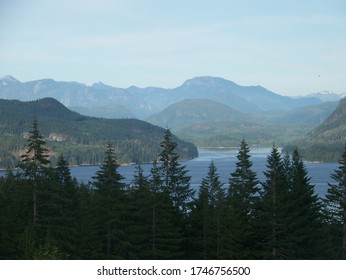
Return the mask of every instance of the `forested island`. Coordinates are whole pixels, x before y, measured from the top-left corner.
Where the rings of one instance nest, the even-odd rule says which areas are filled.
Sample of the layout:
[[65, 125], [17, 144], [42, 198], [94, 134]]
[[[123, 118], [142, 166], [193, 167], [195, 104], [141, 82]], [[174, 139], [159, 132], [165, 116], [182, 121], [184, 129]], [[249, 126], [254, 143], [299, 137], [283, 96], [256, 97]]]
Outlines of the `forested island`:
[[290, 154], [282, 155], [274, 145], [267, 159], [266, 179], [260, 183], [252, 167], [250, 148], [244, 139], [240, 144], [235, 170], [230, 170], [228, 186], [220, 183], [218, 172], [213, 161], [196, 194], [191, 187], [189, 173], [177, 152], [178, 145], [169, 129], [164, 131], [149, 176], [145, 176], [139, 164], [130, 184], [125, 184], [118, 170], [117, 154], [111, 143], [104, 147], [104, 161], [89, 184], [80, 183], [71, 176], [68, 163], [61, 153], [56, 163], [50, 162], [50, 152], [40, 131], [38, 120], [33, 121], [19, 165], [20, 171], [8, 171], [6, 176], [0, 178], [0, 259], [346, 259], [346, 148], [341, 157], [339, 168], [331, 176], [336, 183], [330, 184], [327, 194], [323, 199], [316, 195], [299, 152], [296, 148]]

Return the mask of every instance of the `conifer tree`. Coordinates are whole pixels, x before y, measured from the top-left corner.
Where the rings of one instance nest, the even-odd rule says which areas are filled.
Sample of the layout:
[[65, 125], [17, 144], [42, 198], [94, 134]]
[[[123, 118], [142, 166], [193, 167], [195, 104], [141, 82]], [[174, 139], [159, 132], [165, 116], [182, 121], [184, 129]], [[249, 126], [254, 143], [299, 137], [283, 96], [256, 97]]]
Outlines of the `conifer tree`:
[[208, 184], [210, 189], [210, 202], [213, 225], [213, 235], [214, 239], [213, 250], [214, 254], [210, 254], [212, 258], [219, 259], [224, 258], [225, 244], [225, 224], [226, 202], [226, 197], [225, 190], [222, 183], [220, 181], [220, 177], [218, 173], [217, 174], [217, 169], [213, 161], [209, 164], [209, 170], [206, 178], [202, 179], [202, 184]]
[[37, 221], [38, 212], [37, 208], [37, 189], [39, 185], [42, 178], [46, 175], [48, 167], [50, 163], [48, 154], [48, 150], [49, 149], [45, 148], [46, 143], [38, 128], [38, 121], [35, 119], [33, 122], [29, 137], [27, 140], [27, 149], [24, 155], [21, 156], [21, 164], [19, 164], [19, 168], [23, 169], [23, 175], [28, 181], [32, 188], [33, 202], [33, 224], [36, 225]]
[[187, 175], [186, 166], [179, 164], [179, 155], [174, 151], [177, 145], [172, 138], [172, 134], [168, 128], [164, 135], [163, 140], [160, 144], [162, 150], [159, 154], [158, 159], [161, 164], [160, 169], [160, 174], [161, 178], [162, 188], [167, 190], [175, 208], [184, 215], [188, 212], [188, 205], [192, 197], [194, 192], [190, 187], [190, 183], [191, 177]]
[[191, 221], [194, 228], [190, 241], [194, 251], [191, 255], [196, 258], [207, 259], [219, 259], [225, 257], [225, 221], [226, 199], [225, 191], [221, 182], [214, 162], [212, 161], [209, 166], [207, 175], [202, 181], [199, 191], [198, 197], [194, 203], [194, 207], [191, 214]]
[[151, 175], [149, 181], [151, 196], [150, 202], [151, 204], [151, 224], [149, 239], [151, 250], [151, 259], [179, 259], [183, 256], [182, 247], [182, 242], [183, 238], [181, 228], [177, 226], [176, 211], [170, 196], [168, 190], [162, 187], [163, 186], [161, 174], [161, 168], [155, 160], [151, 169]]
[[152, 256], [152, 249], [150, 241], [152, 225], [152, 206], [154, 202], [152, 199], [152, 194], [149, 183], [149, 177], [144, 175], [143, 170], [140, 165], [137, 165], [132, 183], [131, 183], [129, 192], [130, 216], [131, 223], [129, 227], [129, 233], [131, 237], [131, 243], [132, 245], [130, 259], [150, 259]]
[[341, 253], [337, 254], [339, 258], [346, 259], [346, 144], [343, 152], [341, 160], [339, 162], [339, 166], [337, 170], [335, 170], [331, 177], [336, 183], [329, 183], [328, 185], [329, 187], [324, 201], [326, 205], [328, 216], [330, 223], [336, 227], [336, 231], [340, 237], [339, 245], [337, 251]]
[[105, 254], [102, 251], [103, 240], [100, 239], [100, 230], [99, 219], [102, 218], [98, 216], [99, 211], [98, 207], [99, 205], [96, 199], [96, 195], [94, 191], [94, 187], [90, 184], [87, 185], [82, 182], [77, 190], [77, 200], [76, 204], [77, 218], [77, 230], [76, 251], [77, 259], [86, 259], [91, 260], [95, 259], [106, 258]]
[[252, 163], [250, 160], [250, 150], [244, 138], [241, 143], [237, 158], [236, 167], [235, 171], [230, 174], [228, 196], [230, 213], [229, 214], [232, 221], [230, 226], [233, 230], [233, 237], [237, 244], [237, 247], [242, 249], [240, 250], [235, 250], [242, 253], [238, 253], [237, 258], [245, 259], [246, 258], [254, 258], [254, 248], [256, 247], [257, 239], [257, 232], [256, 228], [259, 196], [259, 182], [257, 178], [257, 174], [252, 170]]
[[266, 177], [266, 181], [263, 183], [262, 200], [261, 212], [259, 218], [262, 227], [261, 232], [264, 245], [264, 257], [274, 259], [285, 259], [289, 258], [288, 251], [287, 236], [288, 232], [287, 225], [288, 202], [289, 198], [288, 196], [289, 188], [286, 183], [287, 181], [284, 165], [281, 155], [277, 147], [273, 146], [271, 153], [267, 158], [267, 169], [264, 173]]
[[111, 144], [109, 144], [106, 149], [104, 162], [100, 167], [100, 169], [93, 178], [93, 185], [95, 188], [97, 203], [97, 213], [100, 238], [102, 245], [102, 254], [101, 258], [111, 259], [126, 258], [128, 243], [128, 236], [126, 232], [126, 204], [125, 184], [121, 182], [123, 178], [117, 170], [119, 166], [116, 162], [116, 158], [114, 150]]
[[38, 197], [40, 202], [39, 209], [39, 231], [37, 231], [37, 247], [34, 253], [34, 258], [51, 257], [58, 257], [66, 259], [74, 258], [76, 249], [75, 243], [77, 231], [76, 222], [76, 210], [75, 206], [77, 201], [77, 182], [72, 179], [67, 161], [60, 155], [58, 160], [57, 167], [46, 169], [46, 176], [41, 179], [41, 185]]
[[314, 186], [310, 182], [307, 170], [297, 149], [293, 150], [290, 171], [290, 178], [288, 210], [287, 216], [289, 217], [288, 228], [289, 250], [290, 258], [306, 259], [319, 258], [323, 257], [323, 244], [326, 244], [324, 237], [321, 218], [321, 203], [318, 195], [314, 193]]
[[176, 152], [177, 143], [173, 140], [173, 136], [169, 129], [167, 129], [164, 134], [163, 141], [159, 144], [162, 149], [158, 156], [160, 174], [161, 182], [162, 194], [167, 194], [171, 202], [172, 202], [175, 213], [173, 216], [173, 224], [179, 229], [182, 234], [181, 244], [182, 248], [186, 248], [187, 232], [187, 217], [194, 192], [190, 185], [191, 177], [187, 175], [188, 171], [185, 166], [179, 163], [179, 156]]
[[198, 197], [194, 200], [190, 218], [191, 228], [189, 234], [189, 241], [190, 243], [188, 247], [191, 249], [189, 253], [190, 258], [195, 259], [210, 259], [211, 227], [212, 221], [210, 205], [210, 191], [209, 184], [204, 184], [202, 183], [199, 188]]
[[28, 232], [27, 237], [32, 237], [31, 230], [29, 235], [28, 229], [32, 227], [32, 216], [31, 209], [32, 211], [31, 191], [27, 186], [24, 181], [19, 178], [10, 171], [5, 177], [0, 177], [0, 259], [29, 259], [34, 249], [34, 242], [33, 238], [24, 238], [26, 230]]
[[71, 175], [68, 163], [61, 154], [58, 159], [57, 165], [52, 172], [52, 177], [50, 180], [51, 198], [49, 202], [50, 206], [52, 209], [50, 216], [52, 234], [56, 240], [56, 244], [62, 253], [62, 257], [67, 258], [73, 258], [76, 253], [76, 248], [75, 241], [77, 237], [77, 189], [78, 183]]

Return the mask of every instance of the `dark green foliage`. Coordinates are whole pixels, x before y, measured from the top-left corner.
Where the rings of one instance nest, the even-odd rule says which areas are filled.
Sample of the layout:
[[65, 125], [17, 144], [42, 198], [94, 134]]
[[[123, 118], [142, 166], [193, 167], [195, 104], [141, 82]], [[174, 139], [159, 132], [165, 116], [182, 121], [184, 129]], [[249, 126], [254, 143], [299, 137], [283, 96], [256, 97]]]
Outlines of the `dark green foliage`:
[[99, 231], [98, 224], [99, 217], [95, 213], [98, 206], [94, 189], [89, 185], [81, 184], [77, 190], [77, 202], [75, 208], [76, 208], [77, 216], [76, 230], [77, 234], [76, 245], [76, 259], [87, 259], [89, 260], [106, 258], [101, 254], [101, 241], [99, 238]]
[[[174, 245], [181, 253], [181, 248], [185, 247], [187, 226], [186, 218], [190, 208], [190, 203], [194, 193], [190, 185], [190, 181], [191, 177], [187, 175], [188, 171], [184, 165], [179, 162], [179, 156], [176, 152], [177, 146], [169, 129], [167, 129], [164, 134], [163, 140], [160, 142], [161, 151], [158, 155], [159, 165], [155, 161], [152, 171], [152, 183], [155, 188], [158, 189], [162, 200], [166, 206], [166, 211], [162, 215], [168, 215], [171, 217], [165, 219], [171, 223], [171, 225], [164, 225], [164, 233], [160, 234], [170, 234], [171, 244], [170, 246]], [[169, 226], [173, 226], [174, 230], [167, 231]], [[176, 254], [175, 259], [180, 255]], [[172, 252], [176, 251], [173, 247]]]
[[191, 243], [192, 249], [190, 253], [192, 258], [199, 259], [221, 259], [227, 257], [226, 249], [229, 237], [231, 236], [226, 236], [227, 233], [226, 228], [226, 198], [225, 191], [218, 175], [216, 167], [212, 161], [209, 166], [208, 175], [202, 180], [197, 199], [194, 201], [191, 216], [192, 229], [190, 243]]
[[190, 234], [190, 245], [191, 251], [190, 250], [191, 258], [196, 259], [208, 259], [210, 251], [210, 238], [211, 232], [210, 228], [212, 224], [210, 209], [210, 194], [209, 185], [205, 184], [202, 184], [199, 189], [198, 196], [195, 200], [193, 204], [192, 212], [190, 216], [190, 221], [192, 228]]
[[1, 177], [0, 182], [0, 259], [25, 259], [30, 257], [33, 250], [34, 242], [31, 229], [32, 225], [32, 191], [23, 181], [18, 179], [12, 172], [9, 172], [6, 177]]
[[27, 140], [27, 149], [25, 153], [21, 157], [22, 161], [19, 167], [24, 171], [23, 175], [29, 179], [34, 180], [39, 176], [42, 176], [46, 170], [47, 166], [51, 163], [48, 159], [48, 150], [49, 149], [45, 148], [46, 143], [43, 139], [43, 137], [40, 133], [37, 120], [35, 119], [33, 122], [31, 131], [29, 132], [29, 136]]
[[221, 183], [215, 164], [211, 161], [207, 174], [202, 180], [198, 194], [194, 197], [190, 185], [190, 179], [185, 166], [180, 164], [179, 157], [175, 152], [177, 145], [168, 129], [164, 135], [158, 160], [154, 162], [149, 176], [144, 175], [142, 168], [138, 166], [130, 186], [125, 185], [119, 172], [115, 150], [111, 144], [107, 146], [102, 165], [89, 184], [80, 184], [71, 176], [67, 160], [61, 154], [54, 166], [49, 166], [45, 145], [35, 120], [29, 138], [20, 173], [15, 175], [9, 170], [5, 177], [0, 177], [0, 259], [196, 259], [342, 259], [345, 251], [345, 173], [346, 151], [340, 163], [340, 167], [331, 177], [336, 182], [330, 185], [323, 208], [315, 193], [300, 155], [296, 149], [291, 155], [282, 156], [277, 148], [273, 148], [267, 159], [266, 179], [259, 190], [257, 175], [253, 172], [247, 143], [243, 140], [238, 154], [235, 169], [230, 175], [228, 193]]
[[27, 147], [25, 154], [21, 156], [22, 160], [18, 167], [23, 171], [23, 175], [32, 189], [33, 211], [33, 224], [35, 227], [37, 220], [38, 216], [38, 212], [37, 199], [38, 195], [37, 193], [42, 186], [43, 186], [43, 182], [46, 178], [48, 169], [48, 165], [51, 162], [47, 159], [48, 157], [48, 149], [44, 148], [46, 143], [43, 139], [43, 137], [40, 133], [37, 120], [35, 119], [33, 122], [29, 137], [27, 141], [28, 142]]
[[163, 141], [160, 144], [162, 150], [158, 156], [159, 162], [161, 163], [160, 167], [160, 174], [162, 186], [161, 185], [162, 189], [167, 191], [172, 201], [174, 206], [177, 210], [177, 212], [181, 212], [182, 214], [186, 214], [188, 210], [188, 205], [193, 195], [193, 191], [190, 187], [190, 181], [191, 177], [187, 175], [187, 171], [185, 167], [179, 163], [179, 156], [176, 152], [177, 144], [172, 138], [173, 137], [169, 129], [167, 129], [164, 135]]
[[337, 257], [344, 259], [346, 258], [346, 144], [340, 162], [339, 160], [340, 165], [338, 169], [330, 176], [336, 182], [332, 184], [328, 184], [329, 186], [324, 202], [326, 203], [327, 216], [330, 220], [330, 222], [335, 230], [335, 233], [337, 233], [337, 243], [336, 247]]
[[152, 216], [151, 225], [152, 225], [150, 238], [151, 250], [151, 259], [182, 259], [185, 253], [183, 246], [183, 237], [181, 227], [183, 226], [180, 224], [178, 225], [176, 221], [176, 212], [171, 200], [166, 190], [154, 194], [152, 206], [151, 210]]
[[153, 254], [151, 241], [153, 233], [152, 229], [153, 219], [153, 212], [152, 207], [154, 202], [153, 198], [154, 194], [150, 187], [149, 178], [143, 174], [143, 171], [140, 165], [138, 165], [132, 182], [129, 191], [129, 200], [130, 220], [129, 233], [131, 237], [131, 241], [132, 247], [129, 256], [132, 259], [148, 259], [152, 258]]
[[229, 207], [229, 217], [231, 222], [230, 226], [234, 240], [236, 240], [236, 247], [234, 243], [233, 245], [236, 258], [247, 259], [255, 257], [253, 253], [257, 242], [257, 227], [256, 229], [259, 201], [259, 192], [260, 188], [256, 173], [251, 169], [252, 165], [249, 154], [250, 150], [244, 138], [241, 143], [237, 159], [236, 167], [235, 171], [230, 174], [228, 195]]
[[289, 208], [287, 214], [289, 218], [288, 224], [289, 246], [289, 258], [307, 259], [320, 258], [324, 257], [323, 252], [323, 246], [327, 244], [328, 241], [325, 237], [322, 226], [321, 213], [322, 208], [320, 199], [318, 197], [314, 192], [314, 186], [310, 184], [310, 179], [301, 157], [297, 149], [295, 149], [292, 154], [289, 170], [286, 178], [289, 179]]
[[294, 150], [291, 157], [287, 155], [283, 157], [279, 154], [278, 150], [275, 146], [268, 158], [267, 170], [265, 174], [267, 178], [263, 185], [262, 202], [261, 210], [259, 214], [261, 220], [261, 228], [263, 236], [265, 257], [275, 259], [318, 259], [327, 257], [327, 253], [330, 248], [330, 240], [326, 233], [326, 228], [323, 223], [322, 208], [321, 201], [314, 192], [314, 186], [310, 184], [310, 179], [300, 155], [297, 149]]
[[[30, 125], [30, 121], [35, 118], [39, 119], [42, 137], [50, 151], [50, 160], [55, 164], [59, 155], [63, 153], [65, 158], [70, 164], [77, 165], [85, 164], [94, 165], [102, 163], [104, 158], [104, 146], [111, 142], [117, 154], [120, 163], [141, 162], [152, 162], [159, 152], [159, 145], [164, 129], [136, 119], [103, 119], [83, 116], [66, 108], [60, 103], [52, 98], [45, 98], [37, 101], [23, 102], [12, 100], [0, 100], [0, 139], [2, 143], [0, 147], [0, 168], [14, 167], [19, 161], [19, 154], [25, 142], [24, 137], [28, 136], [27, 129]], [[198, 156], [197, 148], [192, 144], [173, 138], [179, 143], [178, 154], [186, 160]]]
[[266, 258], [277, 259], [289, 259], [287, 239], [288, 228], [287, 230], [288, 223], [287, 218], [289, 196], [288, 198], [289, 187], [287, 184], [287, 179], [283, 161], [277, 147], [274, 146], [271, 153], [267, 159], [267, 169], [264, 173], [266, 177], [266, 180], [263, 184], [261, 212], [259, 216], [261, 220], [261, 234], [263, 234], [263, 243], [264, 255]]
[[75, 206], [78, 202], [77, 195], [78, 182], [72, 178], [67, 161], [64, 159], [63, 155], [60, 155], [56, 168], [52, 169], [51, 179], [49, 183], [50, 197], [47, 198], [49, 208], [51, 208], [51, 213], [49, 214], [50, 226], [50, 235], [56, 240], [55, 245], [61, 253], [61, 257], [66, 259], [70, 258], [74, 258], [77, 256], [77, 252], [76, 238], [78, 233], [77, 230], [77, 210]]
[[176, 210], [174, 207], [167, 190], [163, 190], [160, 174], [160, 169], [155, 161], [151, 171], [151, 177], [144, 176], [142, 169], [138, 167], [129, 191], [129, 233], [131, 236], [131, 245], [129, 257], [133, 259], [178, 259], [182, 257], [183, 253], [181, 250], [182, 236], [180, 228], [176, 226], [175, 221]]
[[126, 232], [126, 200], [125, 185], [121, 182], [123, 178], [119, 173], [117, 169], [120, 166], [117, 164], [113, 147], [109, 144], [106, 151], [104, 163], [101, 165], [100, 169], [93, 178], [94, 180], [93, 185], [95, 190], [97, 205], [95, 213], [97, 217], [98, 223], [99, 238], [101, 243], [101, 254], [108, 259], [114, 259], [127, 258], [126, 253], [128, 249], [128, 236]]

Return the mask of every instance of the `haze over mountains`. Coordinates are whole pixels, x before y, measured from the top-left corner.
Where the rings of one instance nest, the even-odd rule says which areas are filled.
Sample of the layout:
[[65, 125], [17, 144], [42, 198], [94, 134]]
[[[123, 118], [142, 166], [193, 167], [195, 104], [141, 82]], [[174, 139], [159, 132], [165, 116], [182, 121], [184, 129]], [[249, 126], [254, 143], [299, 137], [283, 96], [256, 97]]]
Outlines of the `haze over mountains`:
[[[305, 159], [309, 160], [336, 161], [340, 160], [343, 151], [346, 144], [346, 98], [343, 98], [338, 104], [335, 110], [319, 125], [300, 139], [296, 139], [292, 144], [294, 146], [298, 146]], [[285, 148], [289, 151], [290, 147]]]
[[[260, 86], [242, 86], [219, 77], [197, 77], [187, 80], [181, 85], [175, 88], [169, 89], [154, 87], [141, 88], [133, 86], [125, 89], [109, 86], [100, 82], [89, 86], [76, 82], [61, 82], [48, 79], [26, 82], [21, 82], [10, 76], [6, 76], [0, 79], [0, 99], [15, 99], [23, 101], [38, 100], [47, 97], [52, 97], [70, 109], [89, 116], [113, 119], [125, 118], [132, 119], [137, 118], [164, 128], [171, 128], [173, 133], [181, 139], [191, 142], [200, 147], [233, 147], [238, 145], [242, 138], [246, 139], [251, 146], [270, 146], [274, 143], [282, 147], [300, 141], [302, 147], [310, 144], [313, 140], [305, 135], [315, 135], [311, 131], [326, 120], [334, 111], [343, 95], [325, 91], [304, 96], [294, 97], [282, 96]], [[337, 149], [333, 149], [334, 156], [340, 149], [340, 142]], [[325, 145], [320, 143], [318, 149]], [[309, 139], [302, 142], [298, 139]]]
[[286, 111], [304, 106], [320, 104], [325, 101], [326, 96], [335, 98], [333, 100], [337, 100], [338, 95], [334, 94], [318, 93], [314, 95], [294, 98], [280, 95], [270, 91], [260, 86], [241, 86], [231, 81], [216, 77], [198, 77], [185, 81], [182, 85], [172, 89], [167, 89], [155, 87], [140, 88], [133, 86], [125, 89], [109, 86], [100, 82], [89, 86], [76, 82], [61, 82], [50, 79], [45, 79], [26, 82], [21, 82], [10, 76], [6, 76], [0, 79], [0, 98], [7, 99], [17, 99], [23, 101], [35, 100], [46, 97], [52, 97], [68, 107], [81, 113], [100, 117], [123, 118], [135, 117], [141, 119], [146, 118], [153, 114], [157, 114], [168, 106], [187, 99], [207, 99], [219, 102], [241, 112], [261, 113], [276, 110], [282, 110]]

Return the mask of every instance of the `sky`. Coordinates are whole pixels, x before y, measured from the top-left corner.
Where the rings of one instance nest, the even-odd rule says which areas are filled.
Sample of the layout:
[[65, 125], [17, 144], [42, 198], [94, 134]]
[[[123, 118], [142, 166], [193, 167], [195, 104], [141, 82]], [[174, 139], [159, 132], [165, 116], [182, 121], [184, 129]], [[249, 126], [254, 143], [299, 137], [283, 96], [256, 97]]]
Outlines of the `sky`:
[[60, 81], [76, 81], [89, 85], [100, 81], [109, 85], [124, 88], [134, 85], [140, 87], [152, 86], [170, 88], [178, 87], [186, 80], [198, 76], [212, 76], [225, 78], [243, 86], [260, 85], [279, 94], [293, 96], [309, 94], [325, 90], [341, 94], [346, 92], [346, 0], [292, 0], [288, 1], [266, 0], [169, 0], [0, 0], [0, 76], [10, 75], [23, 82], [28, 81], [49, 78]]

